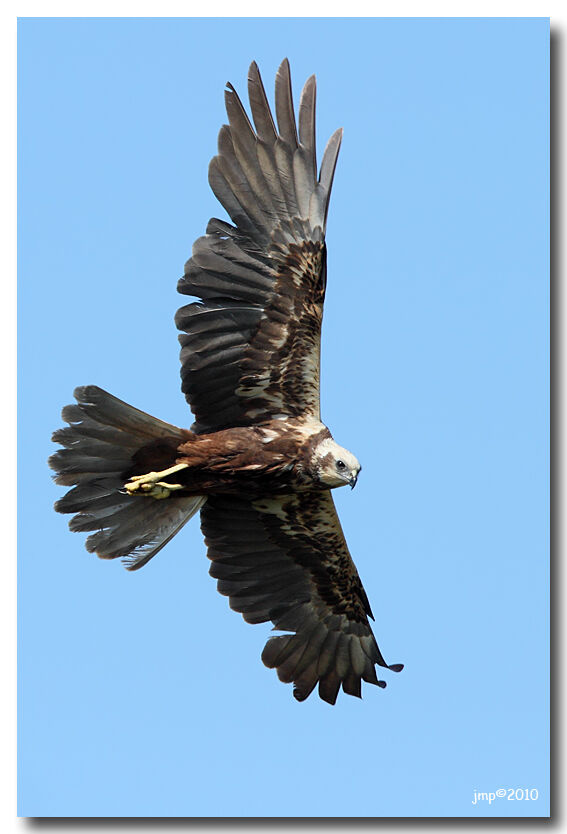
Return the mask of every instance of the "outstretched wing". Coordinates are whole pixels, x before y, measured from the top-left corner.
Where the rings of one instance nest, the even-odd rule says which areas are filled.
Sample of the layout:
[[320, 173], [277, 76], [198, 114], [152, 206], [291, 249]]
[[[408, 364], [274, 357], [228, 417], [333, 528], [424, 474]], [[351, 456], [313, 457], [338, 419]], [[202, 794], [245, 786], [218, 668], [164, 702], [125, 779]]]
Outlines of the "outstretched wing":
[[294, 696], [300, 701], [306, 699], [318, 682], [320, 698], [334, 705], [341, 684], [346, 693], [361, 697], [361, 680], [384, 687], [385, 683], [376, 678], [375, 664], [400, 672], [402, 665], [386, 665], [367, 619], [372, 615], [366, 594], [348, 550], [330, 491], [266, 497], [248, 500], [231, 496], [211, 496], [201, 511], [201, 523], [212, 564], [209, 573], [218, 580], [218, 591], [230, 597], [230, 608], [242, 613], [249, 623], [272, 621], [277, 629], [295, 633], [271, 638], [266, 645], [261, 658], [268, 667], [275, 669], [283, 682], [294, 682]]
[[295, 121], [288, 60], [277, 70], [275, 100], [278, 128], [274, 123], [256, 63], [251, 65], [247, 82], [255, 131], [234, 88], [228, 83], [225, 95], [229, 123], [220, 130], [217, 156], [212, 159], [208, 173], [211, 188], [234, 222], [234, 226], [217, 219], [210, 220], [205, 235], [196, 241], [177, 290], [202, 299], [179, 309], [175, 320], [181, 334], [182, 389], [195, 415], [194, 431], [205, 432], [264, 422], [279, 414], [319, 416], [319, 370], [320, 336], [326, 280], [325, 228], [329, 199], [342, 131], [336, 131], [328, 142], [318, 176], [315, 149], [315, 77], [308, 78], [300, 99], [298, 128]]

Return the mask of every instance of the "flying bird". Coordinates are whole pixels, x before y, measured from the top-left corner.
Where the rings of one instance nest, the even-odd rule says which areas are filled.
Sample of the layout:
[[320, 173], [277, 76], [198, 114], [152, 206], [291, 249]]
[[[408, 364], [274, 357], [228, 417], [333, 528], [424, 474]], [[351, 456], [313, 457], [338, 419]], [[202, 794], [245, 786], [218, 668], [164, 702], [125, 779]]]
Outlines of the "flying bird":
[[227, 84], [225, 98], [229, 124], [220, 129], [217, 154], [209, 166], [209, 184], [233, 223], [213, 218], [195, 244], [177, 290], [200, 299], [180, 308], [175, 316], [180, 335], [182, 389], [196, 419], [189, 430], [160, 421], [91, 384], [74, 390], [75, 402], [61, 412], [67, 426], [56, 431], [52, 439], [63, 447], [49, 459], [57, 484], [73, 487], [54, 505], [57, 512], [74, 514], [69, 529], [90, 532], [85, 548], [104, 559], [122, 558], [130, 571], [143, 567], [198, 511], [217, 588], [248, 623], [272, 622], [275, 630], [287, 633], [269, 638], [261, 658], [285, 682], [293, 682], [295, 699], [303, 702], [316, 686], [322, 699], [334, 705], [339, 690], [360, 698], [362, 680], [385, 688], [376, 673], [376, 665], [400, 672], [402, 664], [386, 665], [370, 626], [371, 607], [346, 544], [330, 490], [356, 483], [361, 467], [355, 456], [337, 444], [319, 416], [320, 337], [326, 284], [325, 229], [332, 183], [342, 136], [340, 128], [330, 137], [318, 171], [315, 144], [315, 76], [309, 77], [302, 91], [296, 125], [288, 60], [284, 60], [275, 76], [275, 122], [256, 63], [249, 66], [248, 87], [253, 126], [232, 84]]

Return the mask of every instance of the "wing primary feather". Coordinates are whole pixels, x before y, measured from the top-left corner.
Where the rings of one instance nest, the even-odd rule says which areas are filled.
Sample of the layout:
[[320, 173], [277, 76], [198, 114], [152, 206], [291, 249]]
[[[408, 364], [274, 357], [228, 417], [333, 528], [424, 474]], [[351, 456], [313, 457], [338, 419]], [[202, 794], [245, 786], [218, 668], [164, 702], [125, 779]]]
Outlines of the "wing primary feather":
[[240, 169], [247, 181], [251, 193], [258, 203], [263, 213], [268, 215], [271, 227], [276, 220], [271, 199], [271, 193], [268, 188], [261, 168], [258, 163], [257, 150], [256, 152], [257, 139], [242, 103], [232, 85], [228, 85], [229, 89], [225, 90], [225, 98], [227, 113], [229, 117], [232, 146], [228, 149], [228, 153], [232, 153], [238, 162]]
[[332, 705], [335, 705], [341, 682], [341, 680], [336, 671], [333, 669], [320, 679], [318, 691], [321, 699]]
[[251, 110], [258, 137], [270, 145], [276, 142], [277, 136], [277, 132], [267, 99], [265, 90], [258, 67], [256, 62], [252, 62], [249, 69], [248, 78], [248, 88]]
[[354, 672], [349, 672], [342, 682], [342, 688], [345, 693], [351, 695], [355, 697], [361, 698], [361, 679]]
[[[242, 144], [238, 142], [238, 134], [232, 132], [231, 126], [223, 126], [219, 133], [218, 142], [219, 148], [218, 167], [225, 181], [253, 226], [255, 239], [267, 245], [269, 241], [269, 233], [265, 215], [271, 213], [265, 201], [264, 196], [266, 189], [261, 183], [257, 172], [246, 156], [246, 152], [242, 150]], [[239, 148], [238, 154], [235, 147]]]
[[219, 157], [217, 156], [212, 158], [209, 166], [208, 179], [211, 188], [216, 197], [225, 209], [238, 228], [247, 234], [254, 235], [256, 231], [254, 224], [253, 224], [234, 193], [221, 168]]
[[290, 69], [287, 57], [282, 62], [276, 74], [275, 89], [276, 115], [277, 117], [279, 136], [288, 144], [293, 151], [298, 147], [298, 140], [293, 105]]
[[305, 158], [309, 165], [309, 172], [312, 185], [315, 181], [317, 172], [316, 155], [315, 118], [316, 104], [316, 81], [313, 74], [305, 84], [301, 95], [298, 115], [299, 137], [300, 143], [305, 150]]
[[328, 211], [329, 201], [335, 171], [344, 129], [340, 128], [332, 134], [325, 149], [321, 165], [319, 181], [325, 190], [327, 196], [325, 210], [324, 224], [323, 228], [325, 230]]

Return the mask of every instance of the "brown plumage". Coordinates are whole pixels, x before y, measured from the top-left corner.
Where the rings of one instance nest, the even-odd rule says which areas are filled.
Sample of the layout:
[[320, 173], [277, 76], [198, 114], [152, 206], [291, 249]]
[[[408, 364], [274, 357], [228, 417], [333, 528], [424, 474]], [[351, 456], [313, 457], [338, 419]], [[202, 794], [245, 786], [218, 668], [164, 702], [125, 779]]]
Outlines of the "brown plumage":
[[386, 666], [370, 627], [371, 609], [345, 541], [329, 490], [356, 481], [361, 466], [351, 453], [337, 445], [320, 419], [319, 394], [320, 337], [326, 282], [325, 228], [330, 194], [342, 131], [336, 131], [328, 142], [318, 175], [315, 151], [315, 78], [308, 79], [302, 92], [296, 126], [288, 62], [284, 61], [277, 73], [275, 95], [276, 128], [256, 64], [251, 64], [248, 81], [253, 127], [232, 85], [225, 92], [229, 123], [220, 130], [218, 155], [211, 161], [208, 181], [233, 223], [210, 219], [205, 236], [196, 241], [178, 291], [200, 299], [179, 309], [175, 320], [180, 331], [182, 388], [196, 419], [189, 431], [150, 417], [93, 385], [75, 389], [76, 404], [62, 409], [68, 426], [55, 432], [53, 439], [64, 447], [49, 459], [58, 483], [72, 488], [55, 504], [58, 511], [73, 514], [71, 530], [91, 532], [85, 546], [103, 558], [122, 558], [131, 571], [145, 565], [199, 509], [201, 524], [219, 591], [229, 597], [231, 607], [252, 623], [269, 621], [289, 634], [268, 639], [261, 659], [285, 682], [294, 682], [294, 697], [303, 701], [318, 683], [321, 698], [334, 704], [341, 684], [345, 693], [361, 696], [361, 679], [385, 687], [376, 677], [376, 664], [399, 672], [401, 665]]

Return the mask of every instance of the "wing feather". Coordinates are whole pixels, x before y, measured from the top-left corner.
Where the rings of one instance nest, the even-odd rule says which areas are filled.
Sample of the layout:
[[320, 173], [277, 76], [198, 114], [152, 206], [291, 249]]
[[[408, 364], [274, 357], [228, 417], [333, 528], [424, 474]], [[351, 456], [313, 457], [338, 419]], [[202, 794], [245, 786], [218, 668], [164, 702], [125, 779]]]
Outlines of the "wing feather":
[[291, 148], [295, 149], [298, 143], [294, 112], [290, 69], [288, 60], [284, 59], [279, 68], [276, 75], [275, 90], [275, 95], [276, 111], [279, 133], [282, 138]]
[[301, 95], [298, 118], [299, 134], [300, 143], [309, 154], [309, 159], [311, 171], [311, 180], [315, 180], [317, 171], [316, 160], [315, 115], [316, 101], [316, 80], [314, 74], [306, 81]]
[[331, 135], [324, 152], [319, 178], [319, 182], [324, 190], [326, 198], [323, 228], [325, 227], [329, 202], [329, 198], [333, 181], [340, 148], [342, 140], [343, 130], [340, 128]]
[[[181, 332], [182, 389], [195, 415], [194, 431], [207, 432], [264, 422], [279, 414], [319, 416], [319, 368], [320, 336], [326, 280], [325, 225], [334, 170], [340, 142], [338, 133], [328, 143], [318, 179], [316, 163], [315, 124], [316, 83], [314, 76], [307, 80], [301, 95], [296, 126], [288, 60], [284, 60], [277, 73], [275, 87], [276, 126], [256, 63], [249, 68], [248, 83], [252, 121], [233, 87], [227, 83], [225, 99], [229, 123], [219, 131], [218, 153], [209, 166], [209, 181], [213, 191], [235, 225], [213, 218], [208, 225], [206, 235], [197, 240], [178, 287], [180, 292], [198, 297], [202, 301], [180, 308], [175, 320]], [[205, 314], [215, 313], [209, 322]]]
[[333, 704], [341, 687], [346, 693], [360, 697], [362, 680], [381, 686], [386, 685], [376, 677], [375, 665], [399, 671], [402, 667], [398, 664], [388, 666], [381, 654], [369, 624], [370, 607], [344, 538], [330, 492], [309, 493], [250, 499], [232, 496], [211, 496], [201, 511], [201, 523], [211, 561], [210, 574], [218, 580], [218, 591], [229, 597], [231, 608], [242, 613], [246, 621], [253, 623], [272, 621], [276, 629], [293, 633], [269, 639], [261, 656], [265, 665], [275, 669], [283, 682], [294, 682], [294, 696], [303, 701], [318, 684], [320, 697]]
[[262, 80], [256, 62], [252, 62], [249, 69], [248, 78], [248, 88], [250, 104], [257, 135], [261, 139], [271, 144], [277, 139], [277, 133], [272, 116]]

